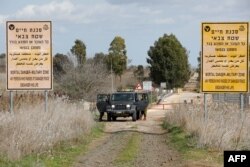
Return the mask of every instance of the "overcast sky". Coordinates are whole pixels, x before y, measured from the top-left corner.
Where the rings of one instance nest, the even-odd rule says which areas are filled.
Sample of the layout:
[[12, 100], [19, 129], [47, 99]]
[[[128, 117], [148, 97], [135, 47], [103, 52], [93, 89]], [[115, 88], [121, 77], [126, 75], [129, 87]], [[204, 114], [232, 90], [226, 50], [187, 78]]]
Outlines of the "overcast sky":
[[4, 53], [6, 49], [6, 33], [5, 29], [6, 21], [21, 20], [51, 20], [53, 28], [53, 54], [59, 53], [68, 54], [76, 39], [82, 40], [87, 45], [87, 57], [93, 57], [95, 53], [101, 52], [108, 53], [108, 49], [111, 42], [115, 36], [120, 36], [124, 38], [126, 43], [128, 58], [132, 60], [132, 65], [148, 65], [145, 58], [148, 58], [147, 52], [157, 39], [165, 34], [174, 34], [185, 48], [189, 51], [189, 61], [192, 66], [197, 66], [197, 59], [201, 46], [201, 22], [224, 22], [245, 21], [249, 22], [250, 18], [250, 0], [0, 0], [0, 53]]

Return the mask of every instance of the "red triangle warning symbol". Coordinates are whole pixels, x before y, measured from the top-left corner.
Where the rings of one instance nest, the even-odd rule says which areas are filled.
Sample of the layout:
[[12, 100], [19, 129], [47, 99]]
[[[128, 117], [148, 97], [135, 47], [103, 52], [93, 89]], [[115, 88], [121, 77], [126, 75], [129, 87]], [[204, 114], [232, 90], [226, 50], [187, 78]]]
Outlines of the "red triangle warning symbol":
[[142, 88], [141, 84], [138, 83], [135, 88], [135, 90], [142, 90]]

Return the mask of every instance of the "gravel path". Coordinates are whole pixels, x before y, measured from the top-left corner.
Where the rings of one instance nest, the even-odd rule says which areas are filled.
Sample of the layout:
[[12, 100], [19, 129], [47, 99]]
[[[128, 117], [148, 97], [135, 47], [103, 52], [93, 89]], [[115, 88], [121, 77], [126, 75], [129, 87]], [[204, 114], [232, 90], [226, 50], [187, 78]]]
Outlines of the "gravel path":
[[131, 133], [121, 132], [122, 133], [118, 133], [110, 135], [104, 136], [104, 138], [98, 140], [93, 142], [90, 146], [88, 153], [84, 156], [80, 157], [76, 164], [75, 163], [75, 167], [114, 167], [113, 163], [115, 159], [118, 154], [124, 147], [128, 141], [131, 135]]
[[140, 152], [138, 156], [134, 162], [134, 167], [176, 167], [181, 165], [180, 157], [176, 151], [169, 146], [168, 146], [166, 141], [167, 137], [167, 135], [166, 134], [160, 135], [147, 134], [143, 134], [143, 135], [140, 147]]
[[149, 167], [176, 166], [176, 162], [180, 163], [179, 162], [179, 157], [178, 153], [168, 146], [166, 142], [167, 137], [167, 133], [161, 126], [162, 122], [167, 111], [165, 110], [160, 110], [148, 109], [148, 116], [146, 121], [137, 121], [135, 122], [131, 121], [131, 118], [118, 118], [118, 120], [114, 122], [105, 122], [105, 131], [106, 133], [103, 137], [92, 142], [86, 154], [79, 157], [76, 162], [74, 166], [77, 167], [115, 167], [115, 160], [119, 154], [124, 148], [133, 134], [134, 133], [138, 133], [140, 136], [139, 152], [132, 163], [132, 166], [139, 167]]
[[[133, 167], [163, 167], [167, 166], [172, 167], [176, 167], [180, 165], [180, 158], [178, 154], [175, 150], [168, 146], [166, 141], [167, 137], [167, 134], [157, 135], [158, 134], [153, 134], [139, 133], [141, 141], [139, 147], [139, 152], [132, 164]], [[139, 132], [131, 132], [127, 131], [125, 132], [119, 132], [111, 134], [108, 134], [101, 139], [95, 141], [90, 145], [88, 153], [85, 155], [80, 157], [74, 167], [116, 167], [114, 162], [118, 155], [127, 143], [132, 135]]]

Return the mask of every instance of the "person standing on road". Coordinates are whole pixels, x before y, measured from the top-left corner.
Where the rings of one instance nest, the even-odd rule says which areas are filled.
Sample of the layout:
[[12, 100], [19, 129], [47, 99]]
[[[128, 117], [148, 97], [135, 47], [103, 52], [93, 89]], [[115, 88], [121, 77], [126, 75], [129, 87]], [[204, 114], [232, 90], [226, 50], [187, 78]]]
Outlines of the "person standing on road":
[[109, 95], [107, 94], [99, 94], [97, 98], [97, 103], [96, 105], [99, 112], [99, 121], [102, 121], [102, 119], [104, 115], [104, 114], [106, 111], [106, 107], [109, 102]]
[[[143, 116], [143, 120], [146, 120], [147, 114], [147, 107], [148, 107], [147, 105], [143, 111], [141, 111], [141, 118], [140, 118], [141, 120]], [[148, 100], [147, 99], [147, 98], [145, 94], [142, 94], [141, 102], [142, 101]]]
[[143, 112], [142, 110], [142, 116], [144, 117], [143, 120], [146, 120], [147, 114], [147, 106]]

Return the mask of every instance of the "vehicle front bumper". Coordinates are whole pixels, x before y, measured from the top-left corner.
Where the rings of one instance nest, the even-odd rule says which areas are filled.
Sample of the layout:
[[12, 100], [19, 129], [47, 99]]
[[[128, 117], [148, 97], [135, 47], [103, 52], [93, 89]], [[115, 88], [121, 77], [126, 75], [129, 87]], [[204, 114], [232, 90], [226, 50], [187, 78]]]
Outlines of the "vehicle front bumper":
[[133, 113], [137, 111], [135, 110], [121, 110], [107, 109], [107, 113], [110, 114], [112, 115], [110, 116], [119, 116], [117, 117], [122, 116], [120, 117], [132, 116]]

